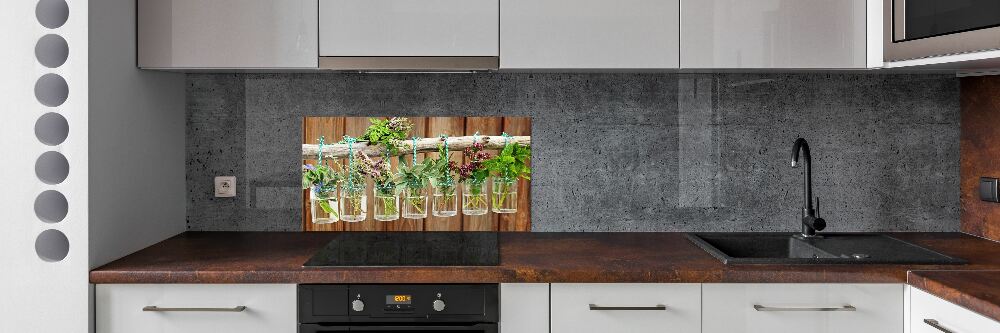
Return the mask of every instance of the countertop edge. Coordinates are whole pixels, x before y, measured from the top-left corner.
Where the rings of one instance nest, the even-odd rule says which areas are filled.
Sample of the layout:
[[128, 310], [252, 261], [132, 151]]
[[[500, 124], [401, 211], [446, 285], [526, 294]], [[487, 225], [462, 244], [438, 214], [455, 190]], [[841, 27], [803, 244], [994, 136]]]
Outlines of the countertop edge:
[[[933, 270], [931, 271], [910, 271], [907, 275], [907, 284], [913, 287], [991, 319], [1000, 322], [1000, 305], [997, 301], [978, 297], [982, 290], [969, 290], [975, 288], [963, 288], [940, 280], [940, 276], [950, 275], [960, 279], [964, 275], [990, 273], [1000, 279], [1000, 270], [977, 270], [971, 271], [949, 270]], [[1000, 288], [1000, 284], [996, 284], [996, 288]], [[975, 276], [971, 278], [978, 280]]]

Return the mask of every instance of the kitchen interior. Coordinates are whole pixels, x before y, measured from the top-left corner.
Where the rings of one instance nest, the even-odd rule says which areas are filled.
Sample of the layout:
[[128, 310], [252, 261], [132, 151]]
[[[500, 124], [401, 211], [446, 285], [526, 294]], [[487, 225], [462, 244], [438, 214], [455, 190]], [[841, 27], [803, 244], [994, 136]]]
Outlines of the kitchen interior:
[[0, 332], [464, 332], [473, 333], [668, 332], [1000, 332], [1000, 154], [1000, 46], [1000, 3], [986, 0], [575, 0], [40, 0], [9, 3], [0, 14], [7, 47], [0, 50], [6, 105], [0, 125], [5, 232], [1, 234]]

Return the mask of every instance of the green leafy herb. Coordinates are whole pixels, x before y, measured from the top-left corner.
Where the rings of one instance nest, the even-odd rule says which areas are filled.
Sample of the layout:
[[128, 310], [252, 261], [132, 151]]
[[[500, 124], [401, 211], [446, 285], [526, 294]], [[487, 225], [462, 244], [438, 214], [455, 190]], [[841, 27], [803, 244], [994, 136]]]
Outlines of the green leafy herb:
[[400, 184], [401, 184], [412, 190], [416, 190], [425, 187], [426, 182], [434, 173], [435, 160], [427, 159], [420, 163], [407, 167], [404, 161], [400, 161], [398, 168], [398, 173], [397, 178]]
[[[310, 189], [319, 197], [325, 200], [317, 200], [319, 207], [328, 214], [336, 214], [335, 210], [326, 199], [331, 195], [336, 195], [336, 185], [343, 180], [343, 175], [335, 170], [334, 168], [327, 165], [321, 165], [315, 166], [311, 164], [303, 165], [302, 184], [303, 189]], [[335, 163], [338, 170], [340, 165]]]
[[472, 146], [467, 148], [463, 151], [463, 155], [467, 158], [468, 162], [458, 167], [459, 181], [462, 182], [483, 183], [489, 174], [489, 171], [484, 163], [490, 159], [490, 154], [483, 151], [485, 147], [484, 143], [476, 142]]
[[531, 147], [516, 143], [507, 144], [499, 154], [492, 158], [483, 162], [483, 164], [493, 176], [511, 180], [518, 178], [530, 179], [531, 168], [528, 165], [531, 155]]
[[425, 160], [426, 168], [426, 172], [429, 179], [438, 184], [445, 186], [453, 186], [457, 179], [456, 173], [458, 168], [458, 164], [451, 160], [443, 145], [438, 145], [438, 157], [435, 159]]
[[319, 207], [326, 213], [329, 214], [336, 214], [336, 212], [332, 206], [330, 205], [329, 200], [318, 200]]
[[390, 164], [384, 159], [379, 159], [375, 160], [359, 151], [355, 154], [358, 161], [358, 170], [361, 174], [369, 176], [374, 182], [375, 190], [384, 195], [391, 195], [397, 193], [399, 181], [396, 175], [392, 174]]
[[399, 117], [394, 117], [386, 120], [375, 118], [368, 118], [371, 124], [366, 130], [359, 140], [366, 141], [373, 145], [380, 145], [384, 147], [389, 155], [398, 155], [398, 141], [409, 138], [409, 133], [412, 129], [413, 125], [407, 118]]
[[[332, 167], [325, 165], [320, 165], [304, 164], [303, 166], [302, 183], [302, 189], [312, 189], [318, 192], [327, 192], [343, 180], [343, 176]], [[339, 164], [337, 164], [337, 169], [339, 169]]]

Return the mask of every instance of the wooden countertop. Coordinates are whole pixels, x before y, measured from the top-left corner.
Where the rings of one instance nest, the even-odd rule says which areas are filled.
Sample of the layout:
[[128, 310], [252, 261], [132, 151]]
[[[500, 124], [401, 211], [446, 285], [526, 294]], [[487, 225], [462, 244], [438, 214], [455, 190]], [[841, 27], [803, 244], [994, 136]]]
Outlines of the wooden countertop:
[[941, 271], [911, 271], [908, 275], [908, 284], [951, 302], [998, 321], [1000, 321], [1000, 270], [968, 271], [958, 271], [945, 270]]
[[500, 266], [485, 267], [302, 267], [303, 263], [328, 242], [337, 233], [308, 232], [186, 232], [96, 269], [89, 274], [91, 283], [489, 283], [516, 282], [685, 282], [700, 283], [737, 282], [817, 283], [826, 282], [849, 283], [905, 283], [909, 270], [1000, 270], [1000, 243], [958, 233], [896, 233], [892, 236], [953, 256], [969, 260], [969, 265], [760, 265], [727, 266], [689, 242], [682, 233], [501, 233], [500, 238]]
[[683, 233], [500, 233], [500, 265], [488, 267], [338, 267], [306, 268], [301, 265], [334, 237], [337, 233], [311, 232], [186, 232], [93, 270], [89, 281], [96, 284], [111, 283], [430, 283], [581, 282], [613, 283], [620, 282], [665, 283], [907, 283], [999, 321], [1000, 319], [1000, 243], [960, 233], [893, 233], [889, 235], [968, 261], [967, 265], [754, 265], [726, 266], [687, 240]]

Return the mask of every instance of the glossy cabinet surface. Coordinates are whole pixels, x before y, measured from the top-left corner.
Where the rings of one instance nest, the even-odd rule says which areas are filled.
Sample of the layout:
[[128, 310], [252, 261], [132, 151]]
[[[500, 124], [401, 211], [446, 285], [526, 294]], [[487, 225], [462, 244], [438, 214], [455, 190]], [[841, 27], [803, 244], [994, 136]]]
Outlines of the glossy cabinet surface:
[[500, 333], [549, 333], [549, 283], [506, 283], [500, 285], [500, 297], [501, 301], [500, 308]]
[[867, 2], [863, 0], [681, 0], [681, 58], [680, 63], [682, 68], [865, 68], [867, 51]]
[[642, 333], [651, 332], [696, 333], [701, 332], [701, 284], [583, 284], [560, 283], [551, 285], [551, 333], [612, 332], [623, 332]]
[[[916, 288], [910, 287], [909, 292], [910, 310], [908, 324], [910, 331], [906, 333], [941, 333], [943, 329], [955, 333], [1000, 332], [1000, 323], [957, 305], [949, 302]], [[933, 323], [939, 327], [931, 325]]]
[[679, 39], [679, 12], [678, 0], [503, 0], [500, 4], [501, 69], [650, 69], [678, 67]]
[[[904, 285], [900, 284], [703, 284], [703, 333], [777, 332], [824, 333], [847, 332], [903, 332], [904, 298]], [[834, 311], [834, 309], [842, 310], [852, 306], [854, 311]]]
[[317, 43], [318, 25], [316, 0], [138, 0], [138, 66], [142, 68], [209, 68], [317, 68]]
[[320, 20], [319, 45], [320, 56], [499, 56], [499, 0], [319, 0]]
[[[145, 332], [174, 333], [211, 333], [230, 332], [253, 333], [293, 333], [297, 331], [296, 288], [295, 284], [257, 284], [253, 285], [201, 284], [98, 284], [96, 288], [96, 332], [101, 333], [122, 333]], [[156, 306], [162, 308], [203, 308], [198, 311], [142, 311], [146, 306]], [[237, 312], [215, 311], [204, 311], [204, 308], [230, 309], [245, 305], [245, 310]]]

